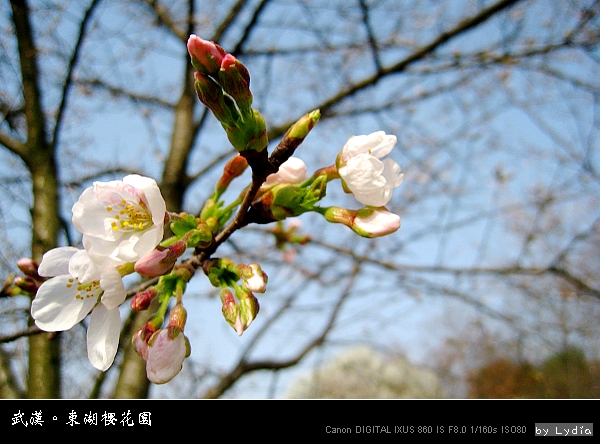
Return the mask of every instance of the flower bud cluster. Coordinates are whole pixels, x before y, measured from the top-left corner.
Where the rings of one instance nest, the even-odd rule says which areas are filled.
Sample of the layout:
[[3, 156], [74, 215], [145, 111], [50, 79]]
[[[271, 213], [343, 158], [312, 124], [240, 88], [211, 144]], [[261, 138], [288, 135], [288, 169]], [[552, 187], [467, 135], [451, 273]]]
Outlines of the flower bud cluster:
[[149, 321], [133, 335], [133, 343], [136, 351], [146, 362], [146, 373], [149, 380], [156, 384], [163, 384], [170, 381], [181, 371], [185, 358], [189, 357], [191, 350], [188, 338], [184, 334], [184, 329], [187, 318], [187, 312], [180, 303], [171, 308], [168, 325], [163, 329], [158, 326], [155, 317]]
[[45, 279], [38, 274], [38, 264], [30, 258], [22, 258], [17, 261], [18, 268], [23, 272], [24, 276], [17, 276], [11, 275], [5, 280], [0, 289], [0, 297], [6, 297], [24, 295], [35, 296], [41, 284]]
[[247, 264], [234, 264], [230, 259], [221, 258], [208, 260], [203, 264], [203, 268], [212, 285], [220, 289], [220, 297], [222, 304], [222, 312], [225, 319], [240, 336], [251, 324], [258, 314], [259, 308], [259, 302], [253, 293], [265, 293], [268, 277], [257, 263]]
[[253, 96], [250, 90], [250, 75], [246, 67], [231, 54], [227, 53], [217, 44], [202, 39], [195, 35], [191, 35], [188, 40], [187, 47], [193, 66], [197, 70], [194, 75], [196, 91], [201, 102], [211, 110], [213, 114], [222, 125], [231, 144], [240, 152], [256, 151], [260, 152], [266, 149], [268, 143], [265, 120], [258, 111], [252, 109]]

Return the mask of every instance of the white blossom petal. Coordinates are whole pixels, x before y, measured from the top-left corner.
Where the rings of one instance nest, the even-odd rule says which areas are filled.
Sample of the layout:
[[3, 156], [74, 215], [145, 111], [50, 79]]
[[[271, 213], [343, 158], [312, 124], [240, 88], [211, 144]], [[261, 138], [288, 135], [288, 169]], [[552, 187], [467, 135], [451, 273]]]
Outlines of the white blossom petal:
[[80, 250], [74, 247], [58, 247], [50, 250], [44, 254], [38, 269], [38, 273], [40, 276], [51, 277], [69, 274], [69, 262], [72, 256]]
[[85, 250], [80, 250], [73, 255], [69, 263], [69, 274], [73, 277], [77, 278], [79, 281], [84, 283], [96, 281], [100, 279], [102, 270], [101, 265], [92, 261], [87, 251]]
[[359, 154], [369, 154], [375, 156], [376, 158], [380, 158], [390, 153], [397, 142], [396, 136], [392, 135], [386, 135], [384, 131], [380, 131], [369, 134], [351, 137], [342, 150], [342, 159], [346, 160]]
[[98, 305], [93, 311], [90, 317], [90, 322], [87, 333], [87, 341], [88, 357], [93, 366], [102, 371], [106, 371], [112, 364], [117, 351], [119, 339], [121, 321], [118, 308], [108, 309], [102, 305]]
[[62, 331], [70, 329], [84, 319], [97, 302], [101, 291], [99, 285], [92, 283], [82, 287], [72, 276], [65, 275], [52, 278], [42, 283], [31, 306], [31, 313], [38, 327], [46, 331]]
[[87, 250], [79, 250], [74, 248], [53, 249], [45, 255], [45, 271], [59, 271], [67, 274], [54, 277], [42, 283], [31, 306], [31, 314], [39, 328], [48, 331], [61, 331], [69, 329], [84, 319], [92, 311], [88, 333], [88, 355], [91, 363], [97, 368], [105, 370], [112, 364], [117, 349], [120, 332], [120, 317], [118, 307], [126, 299], [126, 293], [116, 261], [107, 258], [97, 257], [98, 261], [94, 261]]
[[164, 224], [164, 217], [166, 210], [166, 205], [159, 188], [157, 184], [153, 179], [138, 175], [129, 175], [123, 178], [123, 182], [143, 191], [143, 199], [149, 209], [152, 216], [153, 223], [158, 226]]
[[378, 159], [372, 156], [366, 154], [362, 154], [349, 159], [347, 164], [339, 169], [339, 172], [345, 182], [352, 191], [369, 190], [374, 190], [385, 186], [386, 182], [382, 174], [384, 170], [384, 164]]
[[109, 267], [104, 270], [100, 279], [100, 286], [104, 292], [101, 299], [102, 304], [108, 309], [116, 308], [124, 302], [126, 298], [126, 292], [120, 272], [114, 267]]
[[404, 176], [401, 172], [400, 166], [394, 161], [391, 159], [387, 158], [382, 161], [384, 165], [384, 169], [382, 175], [386, 181], [386, 185], [393, 188], [398, 186], [402, 183]]

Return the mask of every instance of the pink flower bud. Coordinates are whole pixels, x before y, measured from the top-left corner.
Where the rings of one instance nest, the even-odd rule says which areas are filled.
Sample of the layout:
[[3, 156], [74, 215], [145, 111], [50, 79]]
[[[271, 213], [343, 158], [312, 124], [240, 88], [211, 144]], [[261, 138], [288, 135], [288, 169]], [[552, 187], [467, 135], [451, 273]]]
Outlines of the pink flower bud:
[[38, 281], [42, 281], [44, 280], [38, 273], [39, 264], [33, 260], [29, 258], [22, 258], [17, 261], [17, 265], [20, 270], [27, 276]]
[[170, 271], [179, 257], [185, 252], [187, 246], [185, 240], [180, 240], [166, 248], [158, 247], [137, 261], [134, 267], [135, 271], [140, 274], [145, 276], [152, 277], [162, 276]]
[[[240, 317], [239, 312], [239, 308], [234, 297], [233, 293], [229, 289], [225, 288], [221, 290], [220, 297], [222, 304], [222, 313], [226, 321], [240, 334], [236, 325]], [[243, 328], [241, 331], [243, 332]]]
[[195, 35], [191, 35], [188, 40], [187, 45], [188, 52], [192, 59], [192, 63], [197, 70], [206, 74], [212, 75], [216, 75], [220, 68], [226, 53], [221, 47], [213, 42], [204, 40]]
[[148, 379], [155, 384], [162, 384], [168, 382], [172, 379], [181, 371], [184, 359], [189, 355], [189, 351], [187, 342], [183, 332], [176, 328], [169, 328], [160, 330], [153, 335], [148, 343], [148, 349], [146, 359], [146, 370]]
[[134, 347], [139, 356], [145, 360], [147, 359], [148, 349], [147, 339], [145, 339], [144, 328], [140, 328], [142, 329], [137, 330], [132, 339]]
[[221, 123], [227, 127], [235, 126], [236, 122], [239, 118], [238, 111], [233, 100], [228, 96], [224, 95], [220, 85], [211, 77], [200, 72], [194, 73], [195, 82], [194, 84], [198, 97], [202, 103], [212, 111], [214, 115]]
[[235, 101], [243, 115], [247, 115], [251, 110], [253, 98], [250, 88], [250, 75], [248, 70], [240, 61], [230, 54], [226, 54], [221, 63], [221, 67], [218, 74], [218, 82], [226, 93], [230, 95]]
[[38, 289], [41, 284], [32, 278], [30, 277], [23, 277], [19, 276], [14, 278], [13, 283], [19, 288], [25, 292], [31, 295], [35, 295]]
[[150, 288], [146, 290], [138, 293], [132, 298], [131, 305], [132, 309], [138, 311], [145, 310], [151, 305], [152, 299], [156, 296], [157, 292], [154, 288]]
[[223, 58], [221, 62], [221, 69], [228, 74], [235, 70], [239, 71], [235, 75], [240, 77], [240, 81], [244, 81], [247, 87], [250, 83], [250, 75], [248, 69], [237, 59], [233, 55], [228, 53]]

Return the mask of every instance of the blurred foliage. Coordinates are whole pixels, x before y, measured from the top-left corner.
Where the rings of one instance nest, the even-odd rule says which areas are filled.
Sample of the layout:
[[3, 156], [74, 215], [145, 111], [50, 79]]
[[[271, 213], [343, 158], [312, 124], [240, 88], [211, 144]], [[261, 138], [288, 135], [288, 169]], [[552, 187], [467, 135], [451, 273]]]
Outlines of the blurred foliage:
[[471, 373], [469, 377], [469, 398], [491, 398], [568, 399], [591, 399], [600, 397], [600, 362], [595, 360], [587, 360], [583, 352], [576, 348], [568, 348], [551, 356], [538, 366], [526, 361], [519, 363], [503, 358], [495, 360]]

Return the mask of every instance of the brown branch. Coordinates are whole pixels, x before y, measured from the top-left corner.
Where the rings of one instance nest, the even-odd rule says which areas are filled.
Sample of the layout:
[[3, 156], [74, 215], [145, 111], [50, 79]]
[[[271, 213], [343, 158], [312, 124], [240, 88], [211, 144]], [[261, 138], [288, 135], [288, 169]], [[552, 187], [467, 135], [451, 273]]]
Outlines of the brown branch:
[[16, 382], [17, 379], [10, 365], [10, 356], [0, 347], [0, 399], [17, 399], [25, 397], [25, 393], [21, 392]]
[[0, 131], [0, 144], [17, 155], [22, 158], [27, 155], [27, 145], [14, 138], [2, 131]]
[[365, 0], [359, 0], [360, 9], [362, 14], [363, 23], [366, 29], [369, 46], [372, 54], [374, 64], [377, 72], [381, 72], [382, 69], [377, 42], [370, 22], [369, 15], [369, 8]]
[[247, 2], [247, 0], [238, 0], [231, 8], [228, 14], [222, 21], [217, 28], [213, 34], [210, 39], [211, 40], [218, 43], [221, 39], [226, 31], [227, 31], [238, 16], [244, 6]]
[[231, 52], [234, 55], [241, 53], [243, 45], [246, 42], [255, 26], [261, 14], [266, 6], [269, 2], [269, 0], [262, 0], [254, 12], [251, 19], [244, 29], [244, 31], [241, 36], [236, 45]]
[[118, 86], [111, 85], [100, 79], [96, 78], [91, 78], [89, 79], [77, 79], [76, 82], [79, 86], [104, 90], [114, 97], [122, 97], [135, 103], [139, 103], [148, 105], [161, 107], [170, 110], [175, 109], [176, 104], [167, 101], [158, 97], [150, 95], [146, 95], [132, 92]]
[[38, 78], [39, 74], [37, 59], [37, 48], [35, 44], [29, 16], [29, 9], [27, 3], [23, 0], [11, 0], [12, 15], [17, 41], [21, 72], [25, 115], [27, 126], [27, 144], [23, 153], [23, 160], [29, 165], [33, 164], [35, 155], [32, 151], [37, 147], [45, 147], [47, 142], [46, 135], [45, 117], [42, 105], [41, 94]]
[[20, 338], [39, 334], [41, 333], [46, 333], [40, 329], [36, 326], [32, 326], [24, 330], [12, 334], [0, 336], [0, 343], [6, 343], [14, 341]]
[[85, 13], [81, 21], [77, 38], [72, 54], [70, 58], [62, 88], [61, 100], [56, 113], [56, 118], [51, 144], [55, 147], [57, 146], [60, 129], [62, 126], [63, 118], [70, 90], [73, 83], [73, 73], [80, 56], [80, 52], [84, 39], [93, 11], [101, 0], [92, 0]]
[[600, 299], [600, 289], [593, 287], [563, 268], [556, 265], [551, 265], [547, 267], [523, 267], [519, 266], [497, 267], [455, 267], [402, 264], [391, 261], [376, 259], [366, 255], [359, 254], [351, 250], [316, 239], [312, 239], [310, 244], [320, 246], [327, 249], [346, 256], [358, 261], [376, 265], [387, 270], [406, 273], [410, 272], [417, 273], [422, 273], [445, 274], [457, 276], [464, 275], [500, 275], [504, 276], [517, 275], [525, 275], [538, 276], [550, 274], [559, 277], [574, 286], [580, 293]]
[[[408, 67], [432, 54], [440, 47], [454, 38], [474, 28], [483, 23], [495, 15], [523, 0], [502, 0], [482, 10], [477, 14], [471, 17], [464, 19], [451, 29], [440, 34], [432, 41], [416, 50], [406, 58], [388, 67], [383, 67], [374, 74], [340, 91], [335, 95], [311, 108], [320, 108], [323, 119], [329, 117], [332, 110], [335, 106], [344, 100], [376, 84], [381, 80], [386, 77], [404, 72]], [[282, 135], [293, 122], [289, 122], [277, 127], [271, 128], [269, 132], [269, 139], [272, 140]]]
[[187, 29], [180, 29], [170, 15], [167, 9], [161, 5], [159, 3], [157, 0], [145, 0], [146, 4], [150, 7], [155, 15], [158, 24], [169, 30], [172, 34], [180, 40], [185, 43], [189, 36]]

